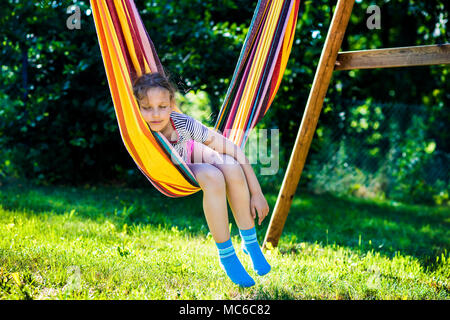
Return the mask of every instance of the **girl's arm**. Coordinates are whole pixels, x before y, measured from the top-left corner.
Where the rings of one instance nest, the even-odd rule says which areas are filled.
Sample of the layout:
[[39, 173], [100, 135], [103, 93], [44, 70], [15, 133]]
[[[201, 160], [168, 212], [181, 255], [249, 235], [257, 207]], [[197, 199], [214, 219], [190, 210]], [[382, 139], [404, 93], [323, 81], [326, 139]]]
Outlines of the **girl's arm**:
[[204, 144], [216, 151], [220, 153], [232, 156], [241, 166], [245, 175], [251, 196], [251, 211], [253, 218], [256, 218], [256, 211], [258, 211], [259, 221], [259, 226], [270, 210], [261, 188], [259, 182], [249, 161], [242, 150], [230, 140], [213, 130], [209, 130], [208, 137]]

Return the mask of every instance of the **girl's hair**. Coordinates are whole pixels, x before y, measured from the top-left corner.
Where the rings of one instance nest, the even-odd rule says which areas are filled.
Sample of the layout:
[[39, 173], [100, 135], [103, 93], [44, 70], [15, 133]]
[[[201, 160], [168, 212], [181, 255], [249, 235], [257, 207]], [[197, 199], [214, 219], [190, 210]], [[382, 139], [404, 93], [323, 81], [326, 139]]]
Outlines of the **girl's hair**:
[[175, 94], [177, 90], [176, 86], [169, 80], [169, 78], [159, 73], [155, 72], [156, 73], [150, 73], [144, 74], [133, 81], [133, 91], [134, 95], [138, 102], [143, 99], [146, 95], [148, 90], [152, 88], [161, 88], [165, 89], [169, 91], [171, 102], [175, 98]]

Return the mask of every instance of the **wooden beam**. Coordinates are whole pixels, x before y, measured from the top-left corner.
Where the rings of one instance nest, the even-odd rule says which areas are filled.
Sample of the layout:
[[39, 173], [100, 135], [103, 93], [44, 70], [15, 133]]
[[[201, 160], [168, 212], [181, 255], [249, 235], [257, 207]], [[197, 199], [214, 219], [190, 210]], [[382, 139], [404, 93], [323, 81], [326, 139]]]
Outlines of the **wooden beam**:
[[378, 68], [407, 67], [414, 66], [434, 65], [441, 64], [450, 64], [450, 44], [403, 47], [378, 49], [342, 52], [338, 53], [337, 61], [335, 70], [367, 69]]
[[307, 103], [305, 111], [296, 139], [294, 147], [275, 206], [264, 241], [263, 247], [266, 247], [269, 241], [273, 247], [277, 246], [301, 175], [321, 111], [323, 103], [334, 69], [336, 60], [348, 23], [352, 10], [354, 4], [354, 0], [338, 0], [321, 55]]

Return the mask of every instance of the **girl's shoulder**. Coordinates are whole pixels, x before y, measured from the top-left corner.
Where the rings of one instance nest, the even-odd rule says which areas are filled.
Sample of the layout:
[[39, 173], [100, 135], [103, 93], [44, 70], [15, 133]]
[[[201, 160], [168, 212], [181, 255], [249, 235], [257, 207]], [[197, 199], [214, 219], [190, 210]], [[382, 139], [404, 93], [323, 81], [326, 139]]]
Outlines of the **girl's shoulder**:
[[203, 142], [207, 139], [209, 129], [203, 124], [199, 121], [192, 117], [188, 115], [172, 111], [171, 116], [175, 126], [183, 134], [188, 134], [192, 139]]
[[184, 124], [188, 123], [199, 122], [196, 119], [186, 114], [177, 112], [176, 111], [172, 111], [170, 115], [170, 116], [174, 122], [178, 122], [180, 124]]
[[170, 117], [174, 120], [179, 120], [184, 121], [192, 119], [194, 119], [188, 115], [174, 111], [172, 111], [170, 115]]

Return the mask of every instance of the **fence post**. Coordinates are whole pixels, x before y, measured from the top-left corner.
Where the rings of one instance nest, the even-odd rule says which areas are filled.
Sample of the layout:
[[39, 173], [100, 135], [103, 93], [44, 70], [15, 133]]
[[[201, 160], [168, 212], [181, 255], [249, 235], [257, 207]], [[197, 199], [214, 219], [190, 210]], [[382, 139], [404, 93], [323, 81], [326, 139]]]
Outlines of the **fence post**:
[[316, 127], [323, 103], [335, 66], [337, 57], [348, 23], [353, 8], [354, 0], [338, 0], [321, 55], [300, 127], [296, 139], [295, 143], [277, 200], [275, 206], [263, 244], [264, 248], [269, 241], [273, 247], [277, 246], [300, 178]]

